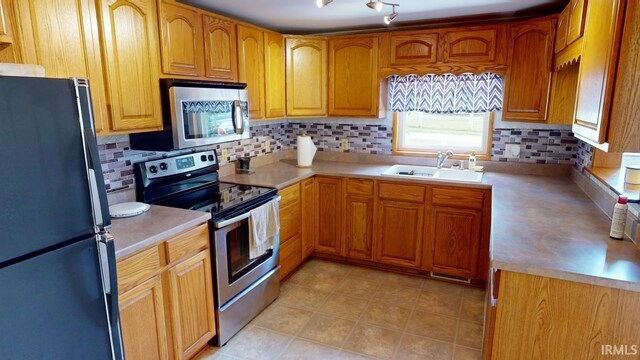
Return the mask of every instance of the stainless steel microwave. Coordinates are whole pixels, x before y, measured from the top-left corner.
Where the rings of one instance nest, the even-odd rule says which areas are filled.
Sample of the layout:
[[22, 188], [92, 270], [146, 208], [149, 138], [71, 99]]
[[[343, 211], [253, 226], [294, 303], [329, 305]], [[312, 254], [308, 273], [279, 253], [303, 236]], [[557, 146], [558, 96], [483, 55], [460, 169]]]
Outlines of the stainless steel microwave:
[[129, 135], [132, 149], [144, 150], [166, 151], [197, 147], [250, 138], [248, 106], [246, 84], [240, 83], [227, 83], [171, 79], [161, 79], [161, 95], [163, 118], [163, 130], [159, 131]]

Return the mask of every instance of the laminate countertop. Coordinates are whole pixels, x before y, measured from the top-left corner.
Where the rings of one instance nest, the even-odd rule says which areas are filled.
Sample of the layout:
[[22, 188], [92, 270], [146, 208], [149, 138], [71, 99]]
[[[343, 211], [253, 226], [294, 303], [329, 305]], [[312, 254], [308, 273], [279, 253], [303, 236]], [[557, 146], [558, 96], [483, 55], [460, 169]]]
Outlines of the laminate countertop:
[[[490, 255], [492, 268], [640, 292], [640, 252], [631, 241], [616, 241], [608, 237], [610, 220], [570, 178], [500, 173], [485, 173], [481, 184], [465, 184], [455, 183], [456, 186], [492, 187], [492, 218]], [[248, 175], [235, 174], [221, 178], [222, 181], [274, 187], [281, 189], [309, 177], [316, 175], [383, 179], [397, 181], [407, 181], [432, 184], [443, 183], [435, 180], [408, 180], [384, 177], [379, 175], [391, 165], [324, 161], [318, 161], [310, 168], [297, 168], [293, 160], [284, 160], [276, 163], [256, 168], [255, 173]]]
[[112, 225], [109, 231], [113, 236], [116, 254], [116, 258], [119, 259], [160, 242], [205, 222], [212, 218], [210, 213], [153, 205], [151, 205], [150, 209], [143, 214], [137, 216], [125, 218], [112, 218]]

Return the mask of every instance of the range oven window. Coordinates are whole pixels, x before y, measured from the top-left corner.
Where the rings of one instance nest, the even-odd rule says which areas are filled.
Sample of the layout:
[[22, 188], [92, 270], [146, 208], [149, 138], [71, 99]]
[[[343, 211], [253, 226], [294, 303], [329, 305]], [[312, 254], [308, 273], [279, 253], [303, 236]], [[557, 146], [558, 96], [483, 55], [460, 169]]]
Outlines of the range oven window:
[[[183, 101], [182, 104], [184, 133], [186, 139], [197, 139], [233, 135], [235, 132], [233, 125], [232, 118], [233, 101]], [[248, 119], [248, 105], [246, 101], [241, 103], [243, 110], [243, 117]]]
[[229, 281], [230, 284], [234, 282], [268, 259], [273, 255], [273, 250], [269, 250], [261, 256], [253, 259], [250, 258], [249, 253], [249, 229], [248, 220], [243, 220], [240, 226], [226, 233], [225, 238], [227, 249], [227, 257]]

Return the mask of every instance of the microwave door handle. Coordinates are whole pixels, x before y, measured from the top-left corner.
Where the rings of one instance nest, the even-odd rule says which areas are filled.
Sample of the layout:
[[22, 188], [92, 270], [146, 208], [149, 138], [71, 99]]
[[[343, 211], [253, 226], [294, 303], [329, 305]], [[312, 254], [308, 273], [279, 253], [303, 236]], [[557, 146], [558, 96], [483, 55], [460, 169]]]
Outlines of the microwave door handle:
[[235, 133], [239, 135], [242, 135], [244, 131], [244, 126], [242, 106], [240, 100], [234, 100], [233, 105], [232, 117], [232, 121]]

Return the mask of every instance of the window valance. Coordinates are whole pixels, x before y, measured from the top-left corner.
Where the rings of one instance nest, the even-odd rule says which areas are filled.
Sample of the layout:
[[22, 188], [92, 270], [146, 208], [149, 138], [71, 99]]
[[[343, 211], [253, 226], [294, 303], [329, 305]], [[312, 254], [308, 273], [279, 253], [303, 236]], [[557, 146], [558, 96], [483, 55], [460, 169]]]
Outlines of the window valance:
[[436, 75], [430, 74], [422, 76], [415, 75], [403, 76], [391, 76], [389, 86], [389, 97], [392, 111], [402, 112], [407, 111], [419, 111], [429, 113], [447, 114], [454, 113], [478, 113], [501, 110], [503, 102], [503, 81], [499, 75], [492, 73], [475, 74], [465, 73], [457, 76], [452, 74]]

